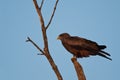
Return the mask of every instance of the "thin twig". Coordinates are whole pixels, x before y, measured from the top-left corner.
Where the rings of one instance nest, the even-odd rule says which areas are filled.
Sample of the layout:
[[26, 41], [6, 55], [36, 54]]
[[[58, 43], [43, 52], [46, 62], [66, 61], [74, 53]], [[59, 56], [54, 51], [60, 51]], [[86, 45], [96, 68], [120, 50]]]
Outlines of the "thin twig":
[[30, 42], [43, 54], [45, 54], [41, 48], [31, 39], [28, 37], [27, 38], [26, 42]]
[[86, 78], [84, 74], [84, 72], [82, 68], [82, 67], [79, 62], [76, 61], [78, 60], [74, 57], [72, 58], [71, 59], [72, 63], [74, 64], [74, 68], [75, 68], [78, 79], [79, 80], [86, 80]]
[[35, 7], [37, 11], [38, 15], [40, 19], [41, 26], [46, 26], [44, 25], [44, 21], [41, 11], [39, 9], [39, 7], [36, 0], [33, 0]]
[[42, 0], [39, 10], [41, 11], [44, 1], [45, 0]]
[[56, 2], [54, 8], [54, 9], [51, 16], [47, 26], [46, 25], [46, 30], [48, 28], [51, 23], [56, 10], [57, 5], [59, 0], [56, 0]]

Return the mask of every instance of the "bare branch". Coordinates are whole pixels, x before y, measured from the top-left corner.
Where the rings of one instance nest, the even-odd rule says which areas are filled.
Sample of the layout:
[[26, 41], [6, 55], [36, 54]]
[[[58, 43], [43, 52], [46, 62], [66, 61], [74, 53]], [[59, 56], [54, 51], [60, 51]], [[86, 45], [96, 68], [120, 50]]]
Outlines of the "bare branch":
[[26, 41], [26, 42], [30, 42], [43, 54], [45, 54], [41, 48], [33, 41], [31, 41], [33, 40], [28, 37]]
[[[49, 62], [54, 72], [55, 72], [56, 75], [57, 76], [58, 80], [63, 80], [61, 75], [54, 61], [51, 56], [49, 51], [49, 48], [48, 48], [48, 39], [47, 39], [46, 28], [45, 29], [44, 20], [41, 12], [41, 10], [40, 11], [36, 0], [33, 0], [36, 10], [40, 19], [40, 23], [41, 23], [42, 33], [43, 34], [43, 40], [44, 40], [44, 54]], [[51, 20], [49, 24], [51, 23], [52, 19]], [[40, 4], [43, 5], [43, 3]], [[57, 1], [59, 1], [57, 0]], [[53, 14], [54, 15], [54, 13]], [[50, 26], [48, 25], [48, 26]], [[57, 2], [58, 3], [58, 2]]]
[[42, 0], [39, 10], [41, 11], [44, 1], [45, 0]]
[[44, 26], [44, 21], [41, 11], [40, 12], [39, 7], [36, 0], [33, 0], [35, 7], [40, 19], [41, 26], [44, 27], [45, 25]]
[[54, 9], [51, 16], [47, 26], [46, 25], [46, 30], [48, 28], [51, 23], [56, 10], [57, 5], [59, 0], [56, 0], [56, 2], [54, 8]]
[[77, 74], [78, 80], [86, 80], [86, 78], [83, 71], [82, 67], [79, 63], [78, 61], [77, 63], [77, 59], [74, 57], [72, 58], [71, 59], [72, 63], [73, 63]]

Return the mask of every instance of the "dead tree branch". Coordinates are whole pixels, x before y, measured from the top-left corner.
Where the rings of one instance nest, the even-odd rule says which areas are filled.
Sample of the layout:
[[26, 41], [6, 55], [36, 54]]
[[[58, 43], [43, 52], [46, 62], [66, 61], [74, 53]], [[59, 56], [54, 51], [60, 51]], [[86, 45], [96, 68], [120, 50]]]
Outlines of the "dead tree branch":
[[41, 11], [44, 1], [45, 0], [42, 0], [39, 10]]
[[25, 41], [30, 42], [41, 52], [43, 53], [41, 54], [44, 54], [49, 62], [58, 79], [59, 80], [63, 80], [63, 79], [55, 63], [50, 54], [48, 46], [48, 40], [46, 32], [47, 29], [51, 23], [53, 17], [57, 6], [57, 4], [59, 0], [56, 0], [56, 3], [52, 14], [49, 22], [48, 23], [47, 27], [45, 27], [44, 21], [41, 10], [44, 2], [44, 0], [42, 0], [40, 7], [39, 9], [39, 7], [36, 0], [33, 0], [33, 2], [34, 4], [39, 17], [42, 31], [43, 38], [44, 44], [44, 49], [42, 50], [43, 49], [39, 48], [37, 44], [32, 41], [28, 36], [28, 39]]
[[86, 78], [83, 71], [82, 67], [79, 63], [78, 61], [77, 63], [77, 59], [74, 57], [72, 58], [71, 59], [72, 63], [74, 64], [74, 68], [75, 68], [78, 79], [79, 80], [86, 80]]
[[46, 30], [48, 28], [51, 23], [56, 10], [57, 5], [59, 0], [56, 0], [56, 2], [54, 8], [54, 9], [51, 16], [47, 26], [46, 25]]
[[31, 39], [28, 37], [26, 41], [27, 42], [31, 42], [42, 54], [40, 55], [45, 54], [41, 48]]

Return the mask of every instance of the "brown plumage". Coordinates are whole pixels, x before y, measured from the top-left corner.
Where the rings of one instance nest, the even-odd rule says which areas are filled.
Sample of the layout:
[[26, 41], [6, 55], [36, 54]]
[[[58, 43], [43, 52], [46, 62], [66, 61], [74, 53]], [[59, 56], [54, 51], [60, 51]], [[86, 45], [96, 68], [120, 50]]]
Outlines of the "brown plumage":
[[59, 35], [57, 39], [60, 39], [64, 47], [71, 53], [76, 57], [79, 58], [85, 57], [89, 57], [90, 55], [94, 55], [92, 56], [97, 55], [98, 55], [108, 59], [111, 60], [112, 60], [112, 59], [106, 56], [110, 56], [111, 55], [107, 53], [102, 50], [106, 48], [106, 46], [104, 45], [98, 45], [96, 42], [89, 40], [79, 37], [75, 36], [71, 36], [67, 33], [63, 33]]

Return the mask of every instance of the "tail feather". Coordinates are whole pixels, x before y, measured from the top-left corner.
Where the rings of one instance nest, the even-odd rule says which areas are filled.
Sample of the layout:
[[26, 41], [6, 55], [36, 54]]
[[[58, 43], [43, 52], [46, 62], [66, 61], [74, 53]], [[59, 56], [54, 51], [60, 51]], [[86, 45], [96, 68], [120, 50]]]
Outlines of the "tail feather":
[[108, 57], [104, 54], [103, 53], [99, 53], [98, 55], [110, 60], [112, 60], [112, 59]]
[[105, 49], [106, 47], [106, 45], [99, 45], [100, 50], [101, 49]]
[[111, 56], [110, 54], [104, 51], [99, 51], [102, 53], [106, 55]]

